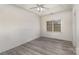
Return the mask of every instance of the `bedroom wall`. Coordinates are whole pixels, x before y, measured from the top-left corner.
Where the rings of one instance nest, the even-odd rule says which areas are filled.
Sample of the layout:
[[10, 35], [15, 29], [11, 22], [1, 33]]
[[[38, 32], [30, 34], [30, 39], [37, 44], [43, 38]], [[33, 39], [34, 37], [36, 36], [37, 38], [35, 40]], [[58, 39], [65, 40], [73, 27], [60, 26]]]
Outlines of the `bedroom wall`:
[[11, 5], [0, 5], [0, 53], [9, 49], [13, 48], [17, 46], [25, 43], [37, 38], [40, 37], [40, 21], [38, 16], [29, 12], [24, 10]]
[[73, 26], [73, 44], [75, 49], [76, 47], [76, 8], [73, 4], [73, 10], [72, 11], [73, 15], [72, 13], [73, 17], [72, 16], [73, 20], [73, 22], [72, 20]]
[[77, 23], [75, 23], [76, 27], [75, 26], [76, 29], [74, 33], [73, 33], [75, 37], [74, 41], [72, 42], [75, 43], [76, 41], [76, 54], [79, 55], [79, 4], [75, 4], [74, 7], [75, 11], [74, 9], [75, 13], [75, 19], [73, 20]]
[[[58, 12], [60, 13], [55, 13], [51, 15], [48, 15], [41, 17], [41, 36], [52, 38], [57, 38], [58, 39], [65, 40], [72, 41], [72, 11], [70, 10], [66, 10], [68, 11]], [[61, 32], [52, 32], [54, 31], [50, 32], [47, 32], [46, 27], [46, 22], [50, 20], [58, 20], [61, 19]]]

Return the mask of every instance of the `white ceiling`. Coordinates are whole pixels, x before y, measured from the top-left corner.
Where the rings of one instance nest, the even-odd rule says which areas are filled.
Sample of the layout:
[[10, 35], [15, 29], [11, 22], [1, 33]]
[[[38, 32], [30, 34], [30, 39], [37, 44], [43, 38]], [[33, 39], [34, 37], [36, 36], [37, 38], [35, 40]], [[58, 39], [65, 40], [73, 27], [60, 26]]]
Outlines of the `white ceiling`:
[[37, 14], [41, 16], [42, 15], [48, 15], [46, 14], [54, 13], [66, 10], [70, 10], [72, 7], [72, 5], [70, 4], [44, 4], [44, 8], [45, 7], [49, 8], [44, 10], [45, 11], [39, 12], [35, 9], [31, 9], [29, 8], [36, 7], [36, 4], [18, 4], [17, 6], [21, 7], [32, 12]]

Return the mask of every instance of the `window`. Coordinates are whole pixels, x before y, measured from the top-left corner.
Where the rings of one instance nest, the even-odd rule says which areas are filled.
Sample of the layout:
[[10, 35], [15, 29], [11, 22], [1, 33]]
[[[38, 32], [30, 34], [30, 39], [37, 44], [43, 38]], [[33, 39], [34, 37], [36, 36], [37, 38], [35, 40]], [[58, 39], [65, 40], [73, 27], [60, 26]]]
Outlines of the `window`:
[[47, 21], [47, 31], [48, 31], [52, 32], [52, 21]]
[[59, 20], [55, 20], [57, 21], [47, 21], [47, 31], [52, 32], [52, 31], [55, 32], [61, 32], [61, 21]]

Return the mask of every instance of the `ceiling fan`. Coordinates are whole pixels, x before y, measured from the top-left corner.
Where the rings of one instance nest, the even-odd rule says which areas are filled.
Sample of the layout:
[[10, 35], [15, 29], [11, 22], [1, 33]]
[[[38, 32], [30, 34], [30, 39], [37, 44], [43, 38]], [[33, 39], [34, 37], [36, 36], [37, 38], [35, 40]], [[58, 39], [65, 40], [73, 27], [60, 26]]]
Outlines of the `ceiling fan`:
[[31, 9], [35, 9], [39, 12], [41, 12], [45, 9], [49, 9], [46, 7], [44, 7], [44, 4], [36, 4], [36, 7], [29, 8]]

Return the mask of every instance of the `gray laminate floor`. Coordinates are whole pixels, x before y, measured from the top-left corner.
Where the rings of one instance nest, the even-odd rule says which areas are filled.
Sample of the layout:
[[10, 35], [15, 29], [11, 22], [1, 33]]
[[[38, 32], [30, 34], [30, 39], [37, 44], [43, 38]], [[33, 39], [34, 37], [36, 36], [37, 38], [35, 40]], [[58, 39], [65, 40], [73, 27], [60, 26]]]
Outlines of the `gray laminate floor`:
[[60, 40], [48, 38], [42, 37], [41, 37], [37, 39], [22, 45], [7, 51], [0, 54], [1, 55], [74, 55], [75, 54], [74, 51], [73, 47], [72, 42], [68, 41]]

